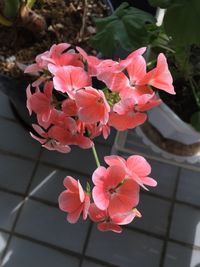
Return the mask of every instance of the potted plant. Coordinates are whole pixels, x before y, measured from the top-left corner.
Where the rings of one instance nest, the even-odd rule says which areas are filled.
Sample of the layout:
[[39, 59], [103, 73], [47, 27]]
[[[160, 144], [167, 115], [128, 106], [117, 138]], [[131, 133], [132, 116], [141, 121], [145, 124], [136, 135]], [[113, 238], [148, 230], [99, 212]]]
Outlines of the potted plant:
[[29, 127], [30, 121], [25, 105], [26, 101], [26, 95], [25, 90], [28, 83], [35, 78], [24, 74], [25, 67], [34, 61], [35, 56], [49, 49], [55, 43], [69, 42], [75, 45], [80, 45], [87, 51], [95, 52], [88, 42], [89, 37], [96, 31], [92, 21], [93, 16], [99, 17], [107, 15], [111, 11], [112, 7], [109, 0], [101, 0], [96, 3], [90, 0], [76, 1], [72, 1], [60, 0], [56, 1], [52, 0], [6, 0], [0, 2], [0, 45], [1, 49], [0, 54], [0, 90], [8, 95], [16, 115]]
[[[166, 8], [162, 25], [158, 26], [155, 19], [148, 13], [129, 6], [126, 2], [122, 3], [120, 7], [108, 18], [100, 19], [96, 20], [98, 33], [92, 38], [93, 45], [97, 46], [101, 50], [105, 50], [105, 44], [103, 41], [108, 33], [108, 29], [112, 29], [109, 33], [109, 37], [115, 40], [110, 48], [111, 52], [116, 50], [116, 47], [122, 47], [124, 51], [130, 51], [132, 47], [135, 49], [141, 46], [148, 46], [151, 52], [147, 55], [149, 63], [148, 66], [154, 64], [158, 53], [165, 51], [168, 60], [170, 69], [173, 77], [176, 95], [172, 97], [160, 91], [159, 94], [164, 103], [149, 112], [149, 120], [150, 124], [143, 125], [141, 134], [148, 135], [151, 140], [149, 142], [154, 148], [165, 154], [164, 150], [168, 151], [166, 156], [175, 158], [178, 160], [183, 160], [187, 159], [191, 161], [197, 161], [200, 148], [200, 136], [198, 131], [200, 128], [200, 108], [199, 91], [200, 71], [199, 67], [200, 51], [199, 45], [200, 41], [199, 17], [200, 3], [198, 0], [187, 1], [173, 0], [148, 0], [153, 7]], [[104, 28], [101, 28], [101, 23], [104, 23]], [[165, 119], [165, 125], [162, 124]]]
[[[163, 92], [158, 93], [163, 101], [159, 107], [149, 112], [149, 123], [142, 128], [143, 134], [145, 133], [150, 141], [146, 140], [154, 149], [160, 152], [165, 156], [181, 161], [186, 160], [191, 163], [195, 163], [199, 160], [200, 144], [200, 69], [199, 65], [200, 59], [200, 30], [198, 26], [200, 21], [198, 14], [200, 10], [200, 2], [196, 0], [188, 1], [182, 1], [176, 0], [172, 1], [152, 0], [148, 0], [152, 5], [162, 8], [167, 8], [163, 20], [162, 28], [168, 37], [167, 45], [169, 49], [166, 54], [168, 59], [170, 69], [172, 73], [176, 95], [173, 97], [169, 97]], [[165, 119], [165, 125], [162, 124]], [[158, 51], [154, 49], [153, 52]]]

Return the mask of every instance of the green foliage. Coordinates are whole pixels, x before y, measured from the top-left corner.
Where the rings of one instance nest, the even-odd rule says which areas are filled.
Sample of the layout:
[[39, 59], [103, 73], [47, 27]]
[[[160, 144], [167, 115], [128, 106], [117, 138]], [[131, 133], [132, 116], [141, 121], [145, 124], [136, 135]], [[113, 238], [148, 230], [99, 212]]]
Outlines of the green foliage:
[[198, 0], [193, 0], [187, 1], [183, 0], [182, 2], [176, 0], [167, 10], [163, 21], [166, 32], [169, 36], [172, 36], [174, 42], [178, 43], [176, 44], [181, 44], [185, 46], [188, 46], [192, 44], [200, 44], [200, 1]]
[[154, 7], [167, 8], [171, 5], [172, 0], [149, 0], [149, 4]]
[[27, 0], [27, 2], [26, 6], [31, 9], [34, 5], [36, 1], [37, 0]]
[[7, 18], [13, 18], [17, 16], [20, 4], [20, 1], [18, 0], [8, 0], [4, 1], [4, 6], [3, 15]]
[[200, 111], [193, 113], [192, 117], [191, 118], [191, 124], [196, 130], [200, 132]]
[[91, 42], [92, 46], [102, 52], [106, 56], [111, 56], [117, 47], [122, 48], [127, 51], [131, 51], [140, 47], [148, 44], [149, 40], [149, 34], [147, 25], [151, 24], [155, 24], [156, 20], [152, 15], [148, 13], [133, 7], [130, 7], [128, 3], [122, 3], [118, 9], [110, 16], [105, 18], [95, 18], [94, 21], [96, 25], [97, 34], [91, 38]]

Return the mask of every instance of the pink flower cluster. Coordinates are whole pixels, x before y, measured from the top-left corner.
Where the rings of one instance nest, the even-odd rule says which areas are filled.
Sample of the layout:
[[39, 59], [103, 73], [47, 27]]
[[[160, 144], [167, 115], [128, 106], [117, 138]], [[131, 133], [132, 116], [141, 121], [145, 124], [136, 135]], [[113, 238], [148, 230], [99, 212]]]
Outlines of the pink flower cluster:
[[88, 190], [84, 191], [79, 181], [76, 181], [73, 177], [67, 176], [64, 181], [64, 186], [68, 189], [61, 193], [59, 200], [60, 209], [68, 213], [67, 220], [71, 223], [77, 222], [81, 213], [83, 213], [83, 219], [86, 219], [88, 214], [91, 220], [96, 223], [99, 230], [104, 231], [108, 231], [110, 230], [119, 233], [123, 230], [120, 225], [125, 225], [131, 222], [136, 217], [141, 217], [140, 213], [136, 208], [139, 202], [139, 198], [140, 186], [147, 188], [143, 185], [154, 186], [158, 185], [153, 178], [148, 177], [151, 171], [151, 168], [147, 161], [141, 156], [130, 156], [126, 161], [122, 158], [118, 156], [105, 156], [105, 162], [110, 166], [107, 168], [100, 166], [94, 172], [92, 178], [94, 185], [92, 193]]
[[[34, 64], [27, 67], [25, 72], [38, 77], [27, 89], [27, 106], [30, 114], [35, 113], [38, 123], [33, 125], [34, 132], [30, 134], [46, 148], [64, 153], [70, 152], [70, 145], [76, 145], [82, 148], [89, 148], [93, 146], [93, 139], [102, 134], [106, 140], [109, 135], [111, 126], [120, 131], [133, 128], [144, 123], [147, 118], [146, 111], [160, 104], [160, 99], [156, 97], [155, 89], [162, 90], [175, 95], [172, 80], [164, 54], [159, 54], [156, 67], [148, 71], [144, 55], [146, 48], [140, 48], [129, 55], [126, 59], [117, 61], [106, 59], [101, 59], [89, 55], [79, 47], [74, 48], [66, 42], [52, 46], [50, 50], [37, 56]], [[97, 223], [98, 229], [104, 231], [111, 230], [115, 232], [122, 232], [121, 225], [128, 224], [136, 217], [142, 217], [136, 207], [139, 201], [140, 186], [147, 190], [146, 186], [156, 186], [155, 180], [149, 177], [151, 167], [142, 156], [130, 156], [126, 162], [123, 158], [116, 156], [107, 156], [104, 161], [108, 164], [107, 168], [100, 166], [94, 172], [92, 178], [94, 186], [91, 192], [88, 186], [85, 192], [79, 182], [68, 175], [64, 181], [65, 191], [59, 196], [59, 203], [60, 209], [68, 213], [67, 220], [71, 223], [75, 223], [83, 212], [83, 220], [89, 215], [90, 219]], [[103, 88], [97, 85], [103, 83]], [[93, 86], [96, 79], [97, 86]]]
[[[36, 63], [28, 66], [25, 72], [40, 76], [27, 90], [27, 105], [30, 115], [34, 112], [37, 115], [38, 125], [32, 125], [38, 135], [31, 135], [36, 139], [45, 147], [51, 150], [57, 150], [64, 153], [70, 151], [70, 145], [77, 145], [83, 148], [90, 148], [93, 144], [93, 138], [101, 134], [107, 139], [111, 126], [121, 131], [135, 127], [145, 122], [147, 116], [145, 111], [159, 104], [160, 102], [152, 88], [156, 88], [174, 94], [174, 89], [172, 85], [172, 80], [164, 54], [159, 54], [156, 68], [147, 72], [146, 62], [142, 55], [145, 51], [145, 48], [138, 49], [132, 53], [125, 59], [118, 62], [108, 59], [104, 60], [91, 56], [87, 55], [85, 51], [78, 47], [74, 50], [69, 44], [63, 43], [64, 44], [53, 45], [50, 50], [36, 57]], [[105, 84], [103, 89], [93, 87], [92, 80], [95, 78]]]

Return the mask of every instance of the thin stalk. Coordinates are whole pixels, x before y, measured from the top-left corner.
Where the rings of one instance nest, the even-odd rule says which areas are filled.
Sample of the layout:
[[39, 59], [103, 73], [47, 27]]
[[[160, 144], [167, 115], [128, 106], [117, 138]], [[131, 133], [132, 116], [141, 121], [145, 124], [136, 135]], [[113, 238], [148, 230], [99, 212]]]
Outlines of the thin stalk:
[[194, 85], [193, 80], [192, 78], [189, 78], [189, 82], [192, 89], [193, 94], [195, 98], [196, 103], [198, 107], [199, 109], [200, 107], [200, 100], [196, 92], [196, 89]]
[[27, 2], [26, 6], [31, 9], [34, 5], [36, 1], [37, 0], [27, 0]]
[[101, 166], [100, 163], [97, 153], [95, 146], [95, 145], [92, 146], [92, 150], [96, 163], [97, 167]]

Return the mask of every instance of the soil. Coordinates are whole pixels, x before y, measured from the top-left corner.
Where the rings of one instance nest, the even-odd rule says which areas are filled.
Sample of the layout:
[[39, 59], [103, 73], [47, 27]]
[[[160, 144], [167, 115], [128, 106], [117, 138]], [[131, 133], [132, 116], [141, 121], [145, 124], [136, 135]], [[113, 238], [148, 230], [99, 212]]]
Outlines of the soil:
[[49, 49], [54, 43], [66, 42], [71, 44], [80, 46], [92, 54], [96, 54], [96, 52], [89, 44], [89, 39], [91, 35], [95, 33], [95, 28], [92, 21], [92, 17], [102, 17], [108, 14], [109, 11], [103, 0], [38, 0], [33, 8], [34, 12], [43, 16], [46, 22], [46, 28], [44, 32], [37, 34], [30, 30], [31, 27], [21, 27], [19, 23], [16, 22], [12, 27], [7, 27], [0, 25], [0, 73], [3, 74], [14, 77], [19, 77], [23, 72], [24, 66], [32, 63], [37, 55]]

